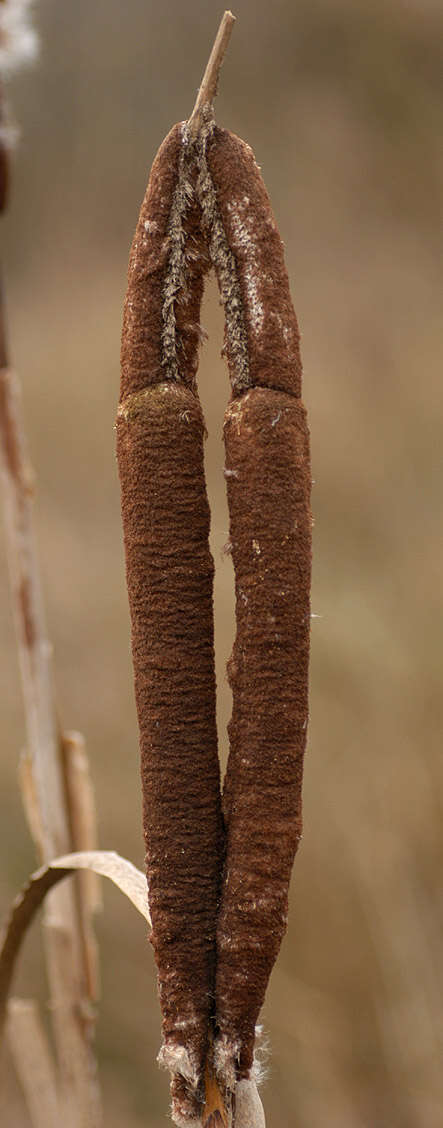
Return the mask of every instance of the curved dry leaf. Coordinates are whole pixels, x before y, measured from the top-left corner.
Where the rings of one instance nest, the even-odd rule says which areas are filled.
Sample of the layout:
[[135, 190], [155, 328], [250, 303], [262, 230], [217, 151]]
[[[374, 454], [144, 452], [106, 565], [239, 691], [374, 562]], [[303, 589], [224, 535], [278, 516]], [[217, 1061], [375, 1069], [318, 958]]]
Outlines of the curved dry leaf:
[[49, 864], [34, 872], [13, 903], [0, 943], [0, 1037], [3, 1031], [8, 997], [15, 966], [26, 932], [49, 890], [66, 877], [71, 875], [80, 869], [90, 870], [113, 881], [128, 898], [150, 925], [147, 884], [145, 876], [130, 862], [113, 851], [86, 851], [65, 855], [55, 859]]

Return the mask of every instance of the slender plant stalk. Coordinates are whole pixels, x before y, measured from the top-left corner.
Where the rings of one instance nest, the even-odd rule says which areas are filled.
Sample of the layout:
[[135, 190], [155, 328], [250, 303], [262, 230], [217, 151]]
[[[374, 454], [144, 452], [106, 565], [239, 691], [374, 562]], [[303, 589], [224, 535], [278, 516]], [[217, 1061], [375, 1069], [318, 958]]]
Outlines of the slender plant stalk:
[[188, 129], [191, 139], [196, 137], [202, 124], [204, 112], [213, 101], [216, 95], [220, 69], [227, 49], [235, 20], [233, 15], [228, 9], [223, 15], [206, 68], [192, 113], [188, 121]]
[[59, 1112], [54, 1064], [46, 1035], [41, 1022], [38, 1004], [33, 1000], [12, 999], [8, 1005], [7, 1034], [16, 1069], [27, 1103], [33, 1128], [59, 1128]]
[[[9, 365], [3, 296], [0, 292], [0, 458], [10, 582], [15, 621], [26, 722], [27, 749], [19, 770], [23, 797], [31, 831], [40, 859], [45, 861], [83, 845], [85, 828], [77, 813], [85, 792], [84, 781], [74, 766], [80, 762], [69, 740], [64, 741], [58, 723], [51, 668], [51, 647], [47, 637], [37, 548], [33, 524], [33, 493], [34, 479], [27, 453], [19, 381]], [[101, 1122], [100, 1100], [92, 1045], [93, 1027], [92, 993], [95, 955], [88, 900], [79, 882], [52, 892], [44, 916], [44, 931], [52, 1018], [59, 1071], [58, 1093], [54, 1095], [60, 1121], [70, 1128], [98, 1128]], [[28, 4], [3, 0], [0, 10], [0, 33], [4, 73], [34, 56], [37, 40], [28, 20]], [[0, 81], [0, 207], [3, 212], [8, 201], [11, 139], [4, 86]], [[25, 1009], [12, 1023], [13, 1033], [19, 1021], [28, 1029], [31, 1013]], [[30, 1111], [36, 1122], [34, 1101]]]
[[[36, 542], [33, 524], [33, 476], [27, 454], [18, 377], [9, 367], [7, 355], [4, 308], [0, 303], [0, 442], [7, 548], [25, 713], [31, 776], [39, 815], [39, 849], [45, 861], [74, 849], [61, 734], [59, 728], [55, 703], [51, 666], [51, 647], [47, 637]], [[50, 1003], [60, 1074], [60, 1115], [64, 1123], [75, 1128], [95, 1128], [101, 1123], [100, 1100], [92, 1045], [93, 1013], [87, 984], [91, 979], [80, 904], [81, 890], [66, 886], [52, 893], [43, 919], [50, 994]]]

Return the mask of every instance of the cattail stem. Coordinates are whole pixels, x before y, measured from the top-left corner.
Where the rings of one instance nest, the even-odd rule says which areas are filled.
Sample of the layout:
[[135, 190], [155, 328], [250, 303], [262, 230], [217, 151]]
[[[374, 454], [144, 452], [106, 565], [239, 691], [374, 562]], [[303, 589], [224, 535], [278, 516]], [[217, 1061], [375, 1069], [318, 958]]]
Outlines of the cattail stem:
[[205, 1072], [205, 1101], [202, 1119], [202, 1124], [203, 1128], [229, 1128], [229, 1116], [214, 1070], [212, 1062], [212, 1047], [206, 1063]]
[[227, 9], [222, 18], [206, 68], [193, 110], [188, 122], [189, 135], [192, 139], [196, 137], [202, 123], [204, 108], [212, 103], [216, 94], [220, 69], [225, 55], [235, 21], [235, 16]]

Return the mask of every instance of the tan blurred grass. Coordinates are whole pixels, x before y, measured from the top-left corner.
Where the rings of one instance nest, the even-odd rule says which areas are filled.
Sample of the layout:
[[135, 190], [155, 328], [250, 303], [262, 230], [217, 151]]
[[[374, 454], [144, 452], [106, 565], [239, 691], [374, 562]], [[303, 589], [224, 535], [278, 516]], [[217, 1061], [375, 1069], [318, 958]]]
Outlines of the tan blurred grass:
[[[289, 929], [271, 984], [263, 1018], [271, 1052], [265, 1098], [269, 1123], [309, 1128], [438, 1128], [443, 1100], [441, 935], [442, 771], [441, 639], [442, 635], [441, 430], [443, 412], [441, 312], [442, 12], [437, 3], [361, 2], [242, 3], [221, 85], [217, 118], [254, 145], [283, 235], [303, 342], [305, 389], [312, 431], [315, 531], [312, 646], [311, 723], [305, 782], [305, 834], [294, 872]], [[113, 433], [118, 384], [119, 333], [128, 247], [153, 154], [171, 123], [189, 112], [219, 11], [196, 0], [162, 10], [138, 0], [66, 6], [41, 4], [42, 58], [39, 68], [14, 83], [14, 104], [24, 130], [15, 170], [15, 197], [5, 236], [13, 356], [23, 378], [31, 452], [38, 475], [38, 524], [63, 721], [86, 733], [97, 791], [102, 843], [142, 863], [138, 761]], [[154, 1066], [160, 1027], [152, 959], [140, 921], [108, 890], [101, 924], [103, 991], [98, 1037], [109, 1127], [165, 1124], [167, 1081]], [[210, 339], [202, 354], [200, 384], [208, 424], [207, 465], [213, 520], [220, 739], [224, 757], [230, 704], [224, 669], [233, 635], [232, 563], [220, 554], [227, 535], [221, 424], [229, 386], [221, 359], [222, 315], [211, 284], [203, 312]], [[33, 864], [15, 781], [16, 757], [24, 736], [3, 553], [0, 560], [1, 782], [2, 792], [0, 902], [5, 906]], [[37, 931], [28, 943], [17, 989], [45, 996]], [[11, 1128], [29, 1123], [4, 1060], [1, 1069]]]

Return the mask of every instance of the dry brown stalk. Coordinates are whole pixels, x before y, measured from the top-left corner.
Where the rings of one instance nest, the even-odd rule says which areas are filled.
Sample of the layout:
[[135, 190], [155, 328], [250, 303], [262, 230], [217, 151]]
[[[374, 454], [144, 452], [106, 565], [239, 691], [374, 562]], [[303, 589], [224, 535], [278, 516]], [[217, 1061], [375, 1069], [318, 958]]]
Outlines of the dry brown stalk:
[[[68, 788], [67, 762], [57, 721], [51, 667], [51, 648], [46, 634], [38, 557], [33, 525], [33, 476], [27, 454], [18, 377], [10, 369], [6, 342], [5, 314], [0, 294], [0, 450], [9, 569], [27, 728], [27, 749], [19, 766], [23, 800], [31, 833], [40, 859], [46, 860], [82, 844], [73, 833], [76, 785]], [[55, 891], [48, 903], [44, 922], [51, 1011], [59, 1066], [60, 1089], [52, 1101], [68, 1128], [97, 1128], [101, 1123], [100, 1099], [92, 1050], [93, 1013], [91, 1008], [92, 983], [97, 978], [93, 966], [94, 953], [90, 911], [80, 886]], [[18, 1026], [23, 1031], [23, 1054], [29, 1039], [29, 1024], [38, 1021], [33, 1011], [16, 1009], [15, 1017], [11, 1019], [12, 1049], [34, 1125], [43, 1123], [39, 1110], [47, 1106], [32, 1094], [32, 1081], [38, 1081], [37, 1074], [32, 1075], [31, 1060], [23, 1056], [20, 1041], [15, 1035]], [[26, 19], [25, 6], [12, 24], [1, 22], [2, 56], [13, 66], [34, 51], [35, 39]], [[9, 187], [9, 147], [10, 143], [4, 88], [0, 87], [0, 208], [4, 211]], [[50, 1074], [46, 1070], [45, 1101], [49, 1102]]]
[[[37, 548], [33, 524], [33, 500], [34, 478], [27, 454], [19, 379], [10, 369], [7, 349], [5, 315], [0, 294], [0, 450], [10, 582], [18, 646], [27, 735], [27, 749], [21, 761], [20, 774], [24, 806], [39, 858], [47, 861], [76, 847], [91, 846], [90, 831], [78, 814], [86, 794], [83, 775], [74, 769], [79, 760], [70, 742], [63, 740], [58, 724], [51, 667], [51, 647], [47, 637]], [[92, 1044], [94, 1025], [92, 1004], [97, 982], [97, 960], [91, 922], [91, 903], [79, 882], [55, 891], [49, 899], [43, 920], [52, 1017], [59, 1072], [59, 1088], [54, 1097], [60, 1119], [73, 1128], [100, 1128], [101, 1105]], [[11, 60], [26, 56], [34, 40], [23, 11], [16, 27], [16, 38], [2, 26], [2, 48]], [[7, 114], [3, 93], [0, 89], [1, 165], [1, 206], [6, 204], [9, 173]], [[17, 1056], [17, 1039], [13, 1039], [13, 1051], [19, 1075], [26, 1079], [25, 1094], [29, 1103], [30, 1070]], [[18, 1011], [12, 1029], [20, 1022], [28, 1030], [30, 1012]], [[36, 1125], [38, 1100], [31, 1099], [30, 1112]], [[89, 790], [89, 813], [93, 803]]]
[[[47, 637], [36, 542], [33, 524], [33, 475], [27, 454], [21, 404], [21, 392], [18, 379], [8, 366], [3, 309], [0, 305], [0, 452], [10, 580], [18, 645], [29, 754], [28, 781], [32, 774], [32, 787], [39, 814], [29, 825], [37, 837], [37, 849], [46, 861], [73, 849], [61, 737], [55, 705], [51, 665], [51, 647]], [[66, 1124], [78, 1128], [94, 1128], [101, 1123], [100, 1102], [92, 1044], [93, 1016], [88, 988], [89, 978], [85, 937], [79, 905], [80, 892], [66, 886], [52, 894], [45, 914], [44, 927], [52, 1016], [60, 1073], [61, 1114]]]
[[205, 1104], [202, 1119], [203, 1128], [229, 1128], [229, 1116], [214, 1070], [207, 1060], [205, 1072]]
[[[77, 852], [97, 851], [98, 841], [95, 799], [85, 741], [81, 733], [73, 731], [64, 734], [62, 740], [62, 753], [72, 849]], [[97, 1000], [99, 996], [99, 970], [98, 949], [93, 924], [95, 914], [102, 909], [102, 901], [100, 881], [96, 873], [91, 870], [85, 870], [79, 873], [74, 885], [78, 911], [83, 951], [83, 961], [86, 974], [88, 999]]]
[[7, 1035], [15, 1066], [27, 1103], [33, 1128], [59, 1128], [59, 1113], [54, 1066], [50, 1049], [40, 1018], [38, 1006], [34, 1000], [25, 1000], [12, 998], [9, 1002], [7, 1024]]
[[23, 941], [36, 913], [47, 897], [52, 897], [54, 889], [67, 877], [88, 871], [108, 878], [121, 890], [150, 924], [150, 919], [145, 878], [132, 863], [112, 851], [86, 851], [67, 855], [54, 859], [31, 875], [26, 884], [14, 901], [0, 939], [0, 1041], [3, 1032], [13, 977]]
[[19, 757], [18, 774], [19, 786], [26, 819], [30, 833], [34, 843], [38, 859], [42, 863], [45, 857], [43, 824], [37, 796], [33, 768], [32, 758], [28, 750], [24, 749]]
[[188, 122], [189, 135], [193, 138], [197, 136], [203, 120], [203, 109], [212, 104], [217, 92], [217, 87], [220, 69], [225, 55], [235, 21], [235, 16], [227, 9], [222, 18], [199, 90], [194, 108]]

